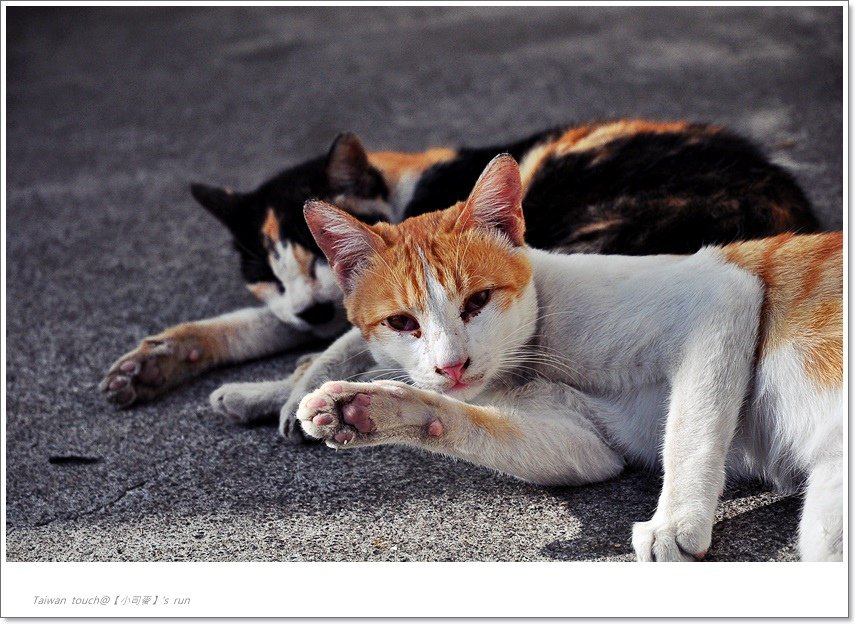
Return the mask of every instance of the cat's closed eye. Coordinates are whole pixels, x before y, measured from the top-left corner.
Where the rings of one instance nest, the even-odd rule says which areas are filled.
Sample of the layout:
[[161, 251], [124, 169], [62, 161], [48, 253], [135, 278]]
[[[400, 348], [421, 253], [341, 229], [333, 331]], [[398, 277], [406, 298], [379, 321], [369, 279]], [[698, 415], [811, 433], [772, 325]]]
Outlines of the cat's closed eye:
[[479, 313], [489, 301], [491, 296], [491, 290], [487, 289], [478, 292], [468, 297], [464, 303], [463, 309], [461, 313], [461, 318], [465, 321], [467, 321]]
[[418, 330], [420, 326], [414, 318], [408, 315], [400, 314], [402, 315], [394, 315], [385, 319], [384, 323], [395, 331], [404, 332], [410, 332]]

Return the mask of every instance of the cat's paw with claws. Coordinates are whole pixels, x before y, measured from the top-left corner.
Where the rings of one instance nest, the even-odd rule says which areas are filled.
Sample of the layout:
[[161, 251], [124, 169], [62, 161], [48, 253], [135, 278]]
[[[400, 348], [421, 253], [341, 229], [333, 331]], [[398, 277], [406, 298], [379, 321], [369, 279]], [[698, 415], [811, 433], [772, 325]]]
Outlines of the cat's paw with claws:
[[99, 389], [109, 401], [121, 408], [128, 407], [138, 402], [151, 400], [185, 379], [204, 366], [205, 356], [201, 348], [192, 342], [169, 338], [152, 337], [144, 339], [138, 348], [122, 356], [115, 362], [99, 385]]
[[634, 523], [632, 541], [638, 562], [684, 562], [699, 561], [704, 558], [711, 544], [712, 523], [686, 517], [663, 518], [656, 515], [649, 521]]
[[369, 383], [328, 382], [303, 398], [297, 411], [297, 418], [308, 435], [323, 441], [332, 448], [347, 448], [418, 439], [439, 438], [444, 434], [444, 427], [437, 414], [437, 406], [423, 396], [421, 391], [400, 382], [388, 381], [376, 381]]

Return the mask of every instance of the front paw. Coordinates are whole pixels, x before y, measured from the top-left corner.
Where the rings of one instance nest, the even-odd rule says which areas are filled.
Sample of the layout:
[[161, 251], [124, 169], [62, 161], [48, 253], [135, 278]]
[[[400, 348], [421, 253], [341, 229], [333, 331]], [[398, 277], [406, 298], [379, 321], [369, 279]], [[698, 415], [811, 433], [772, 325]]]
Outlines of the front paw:
[[115, 362], [99, 385], [99, 389], [109, 401], [123, 408], [138, 402], [150, 400], [161, 394], [187, 377], [196, 369], [200, 368], [204, 357], [201, 349], [193, 344], [169, 338], [154, 337], [143, 340], [139, 347], [121, 357]]
[[258, 383], [231, 383], [225, 384], [214, 391], [209, 397], [209, 402], [216, 412], [239, 424], [247, 424], [256, 423], [274, 418], [281, 405], [281, 400], [277, 403], [275, 394], [271, 395], [269, 388], [272, 384], [268, 382]]
[[690, 517], [661, 518], [656, 515], [649, 521], [634, 523], [632, 541], [638, 562], [652, 562], [700, 561], [705, 556], [711, 544], [712, 522], [702, 521]]
[[388, 381], [379, 381], [370, 383], [328, 382], [302, 399], [297, 412], [297, 418], [306, 434], [323, 441], [332, 448], [343, 448], [417, 439], [442, 437], [444, 430], [443, 424], [435, 413], [435, 406], [428, 405], [419, 399], [415, 389], [403, 383]]
[[309, 442], [317, 442], [317, 439], [311, 438], [303, 431], [297, 418], [297, 411], [299, 402], [292, 397], [281, 409], [279, 417], [279, 432], [286, 443], [293, 444], [301, 444]]

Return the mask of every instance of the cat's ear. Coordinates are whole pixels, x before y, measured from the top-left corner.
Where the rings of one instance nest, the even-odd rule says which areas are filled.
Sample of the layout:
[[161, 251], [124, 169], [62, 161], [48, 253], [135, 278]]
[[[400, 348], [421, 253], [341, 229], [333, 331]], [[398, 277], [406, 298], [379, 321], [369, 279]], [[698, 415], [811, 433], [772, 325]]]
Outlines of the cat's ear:
[[370, 176], [370, 166], [367, 153], [357, 135], [347, 132], [338, 135], [331, 146], [327, 159], [326, 168], [327, 177], [330, 185], [334, 192], [357, 192], [366, 185], [366, 181]]
[[508, 154], [500, 154], [489, 163], [477, 181], [456, 222], [456, 227], [461, 229], [478, 228], [504, 234], [515, 247], [524, 245], [525, 224], [522, 208], [522, 196], [520, 172], [516, 161]]
[[351, 292], [360, 268], [371, 256], [381, 252], [387, 246], [382, 238], [367, 226], [347, 213], [322, 201], [308, 200], [304, 207], [304, 213], [308, 226], [318, 245], [328, 259], [340, 285], [347, 295]]
[[241, 204], [241, 196], [227, 189], [219, 188], [202, 184], [195, 183], [190, 186], [191, 193], [198, 203], [229, 228], [239, 217], [239, 213], [238, 209]]

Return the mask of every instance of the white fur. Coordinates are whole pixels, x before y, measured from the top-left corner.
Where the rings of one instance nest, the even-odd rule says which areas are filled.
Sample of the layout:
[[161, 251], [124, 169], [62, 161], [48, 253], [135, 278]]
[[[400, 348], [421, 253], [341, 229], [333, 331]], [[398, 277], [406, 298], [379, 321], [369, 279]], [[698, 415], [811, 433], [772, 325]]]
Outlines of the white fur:
[[[385, 367], [399, 366], [427, 394], [406, 396], [412, 410], [439, 419], [449, 433], [437, 438], [392, 430], [360, 435], [356, 443], [401, 442], [464, 458], [537, 483], [586, 483], [612, 475], [617, 465], [608, 448], [631, 461], [664, 468], [663, 488], [653, 519], [636, 525], [632, 537], [639, 560], [689, 560], [702, 556], [710, 545], [714, 512], [728, 470], [738, 476], [763, 478], [789, 489], [806, 479], [808, 487], [799, 545], [804, 559], [833, 559], [842, 557], [842, 389], [820, 391], [804, 374], [798, 350], [788, 344], [753, 367], [764, 289], [756, 277], [724, 261], [719, 251], [706, 248], [689, 257], [566, 256], [528, 249], [534, 270], [533, 284], [520, 301], [503, 314], [490, 304], [467, 324], [460, 321], [460, 306], [429, 280], [426, 309], [411, 311], [424, 330], [421, 339], [385, 331], [367, 346]], [[471, 356], [471, 372], [482, 377], [477, 389], [453, 398], [439, 394], [449, 385], [432, 370], [440, 360]], [[504, 419], [519, 428], [521, 439], [488, 435], [467, 418], [457, 399], [484, 406], [483, 417]], [[300, 417], [309, 434], [327, 435], [311, 428], [312, 411], [306, 407]], [[364, 384], [353, 392], [386, 392], [382, 388]], [[363, 349], [354, 335], [351, 349]], [[379, 411], [374, 422], [387, 422]], [[304, 383], [313, 383], [311, 368]]]
[[[434, 270], [422, 256], [427, 285], [426, 308], [412, 311], [418, 318], [421, 329], [421, 338], [382, 326], [378, 330], [376, 339], [369, 346], [377, 361], [390, 360], [406, 372], [416, 386], [438, 392], [446, 392], [460, 400], [468, 400], [482, 393], [488, 381], [496, 376], [502, 363], [495, 355], [499, 348], [514, 349], [522, 347], [529, 338], [524, 328], [533, 327], [537, 304], [533, 284], [525, 289], [522, 296], [502, 313], [492, 300], [476, 315], [467, 321], [460, 318], [464, 303], [463, 295], [452, 299], [439, 282]], [[437, 372], [437, 368], [467, 360], [472, 361], [463, 378], [471, 387], [452, 390], [453, 381]], [[521, 250], [514, 253], [525, 253]]]
[[[328, 338], [338, 335], [346, 326], [346, 317], [341, 304], [342, 294], [332, 270], [326, 262], [316, 262], [314, 279], [309, 278], [301, 271], [291, 243], [284, 244], [280, 241], [276, 243], [277, 254], [270, 257], [271, 268], [278, 279], [284, 286], [284, 291], [280, 293], [273, 289], [268, 290], [263, 300], [270, 310], [282, 321], [300, 330], [309, 332], [320, 337]], [[313, 326], [298, 317], [299, 313], [317, 304], [327, 302], [335, 304], [339, 310], [332, 322], [319, 326]]]
[[398, 217], [403, 213], [404, 209], [410, 202], [414, 194], [419, 181], [423, 172], [419, 170], [406, 170], [400, 176], [396, 185], [391, 188], [390, 193], [389, 201], [391, 205], [390, 216], [394, 215]]

